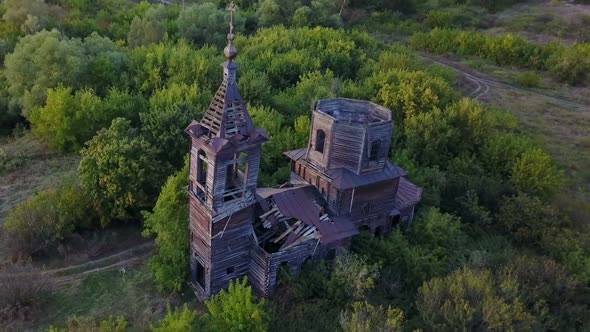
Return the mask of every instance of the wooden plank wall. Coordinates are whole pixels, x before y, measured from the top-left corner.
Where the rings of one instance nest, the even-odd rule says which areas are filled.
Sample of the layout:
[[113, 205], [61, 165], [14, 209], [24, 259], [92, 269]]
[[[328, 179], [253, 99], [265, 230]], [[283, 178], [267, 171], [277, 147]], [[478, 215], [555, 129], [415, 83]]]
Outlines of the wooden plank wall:
[[249, 279], [256, 294], [261, 297], [268, 296], [270, 291], [269, 285], [270, 263], [270, 255], [256, 243], [253, 243], [250, 250]]
[[[326, 114], [314, 111], [312, 114], [312, 125], [307, 152], [307, 159], [314, 163], [318, 168], [324, 171], [329, 167], [330, 160], [331, 146], [330, 142], [333, 140], [333, 133], [334, 119]], [[316, 139], [318, 130], [323, 130], [325, 133], [325, 140], [323, 153], [316, 151]]]
[[[214, 294], [223, 289], [227, 288], [231, 279], [241, 278], [248, 275], [250, 255], [250, 248], [252, 244], [252, 234], [253, 230], [252, 225], [255, 215], [255, 210], [253, 205], [231, 214], [225, 218], [213, 224], [211, 247], [211, 273], [210, 294]], [[227, 271], [231, 269], [234, 271]]]
[[331, 140], [329, 143], [331, 145], [329, 157], [329, 168], [332, 169], [343, 167], [356, 173], [359, 168], [362, 159], [361, 158], [365, 149], [365, 137], [366, 129], [364, 124], [354, 123], [347, 123], [339, 122], [334, 124]]
[[[385, 164], [389, 152], [393, 131], [392, 122], [381, 122], [379, 123], [373, 123], [368, 126], [367, 133], [367, 140], [363, 154], [363, 160], [361, 169], [361, 173], [367, 173], [382, 170]], [[377, 161], [370, 161], [371, 145], [373, 141], [378, 139], [381, 141], [379, 152], [380, 159]]]

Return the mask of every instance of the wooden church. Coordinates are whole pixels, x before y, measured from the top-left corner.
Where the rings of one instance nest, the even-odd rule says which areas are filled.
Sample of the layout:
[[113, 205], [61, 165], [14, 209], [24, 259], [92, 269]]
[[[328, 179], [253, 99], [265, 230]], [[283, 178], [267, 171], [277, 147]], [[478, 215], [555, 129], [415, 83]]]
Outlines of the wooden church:
[[411, 223], [415, 207], [421, 199], [421, 189], [405, 179], [406, 171], [387, 160], [393, 129], [392, 114], [390, 110], [367, 101], [340, 98], [317, 101], [313, 107], [309, 145], [300, 149], [284, 153], [290, 160], [290, 182], [278, 188], [257, 188], [262, 145], [270, 139], [265, 130], [255, 128], [236, 83], [238, 66], [234, 61], [237, 51], [234, 45], [233, 23], [229, 23], [228, 46], [223, 50], [227, 60], [223, 65], [224, 74], [223, 81], [201, 121], [194, 121], [185, 129], [191, 140], [190, 161], [190, 240], [191, 284], [199, 298], [205, 299], [228, 287], [230, 280], [247, 276], [258, 296], [268, 296], [276, 284], [278, 267], [286, 264], [295, 275], [306, 261], [316, 262], [337, 255], [350, 247], [352, 237], [365, 229], [376, 235], [388, 233], [399, 223]]

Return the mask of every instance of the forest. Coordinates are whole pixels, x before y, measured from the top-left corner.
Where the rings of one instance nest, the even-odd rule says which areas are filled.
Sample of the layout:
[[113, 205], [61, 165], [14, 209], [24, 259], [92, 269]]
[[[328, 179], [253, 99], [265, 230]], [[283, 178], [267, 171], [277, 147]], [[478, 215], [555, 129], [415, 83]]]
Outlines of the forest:
[[409, 179], [424, 189], [414, 222], [383, 237], [365, 233], [355, 237], [350, 253], [306, 267], [296, 276], [281, 270], [278, 287], [268, 299], [256, 298], [246, 279], [232, 281], [230, 288], [202, 303], [196, 300], [186, 282], [189, 273], [188, 164], [189, 140], [184, 130], [192, 119], [201, 119], [222, 79], [223, 54], [230, 15], [226, 0], [141, 1], [115, 0], [4, 0], [0, 6], [0, 266], [0, 330], [81, 331], [590, 331], [590, 98], [590, 1], [400, 0], [237, 0], [235, 23], [239, 87], [256, 127], [265, 128], [271, 139], [263, 147], [259, 186], [278, 186], [288, 181], [289, 163], [283, 152], [308, 145], [312, 102], [322, 98], [345, 97], [372, 101], [393, 111], [394, 135], [389, 158], [409, 172]]

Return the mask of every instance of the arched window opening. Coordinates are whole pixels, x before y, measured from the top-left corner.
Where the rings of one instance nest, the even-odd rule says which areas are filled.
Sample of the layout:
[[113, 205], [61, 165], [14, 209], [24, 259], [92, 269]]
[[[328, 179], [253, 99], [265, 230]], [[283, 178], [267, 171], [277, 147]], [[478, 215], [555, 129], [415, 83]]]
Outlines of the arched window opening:
[[315, 150], [318, 152], [322, 153], [324, 152], [325, 138], [325, 133], [323, 130], [319, 129], [316, 133]]
[[373, 140], [371, 144], [370, 157], [370, 161], [378, 161], [380, 158], [381, 140], [379, 139], [375, 139], [377, 140]]

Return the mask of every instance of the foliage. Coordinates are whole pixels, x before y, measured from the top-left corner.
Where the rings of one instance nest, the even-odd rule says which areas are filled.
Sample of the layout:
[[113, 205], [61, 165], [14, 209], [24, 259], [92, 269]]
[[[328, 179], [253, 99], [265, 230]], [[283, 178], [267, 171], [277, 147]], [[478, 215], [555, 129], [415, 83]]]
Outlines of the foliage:
[[188, 332], [197, 331], [196, 323], [198, 318], [196, 312], [189, 309], [186, 303], [182, 309], [177, 308], [173, 310], [168, 304], [166, 312], [167, 311], [166, 315], [159, 323], [157, 327], [152, 325], [150, 329], [154, 332], [177, 332], [186, 331]]
[[545, 198], [549, 198], [560, 190], [563, 181], [562, 174], [555, 164], [552, 158], [545, 152], [538, 148], [536, 148], [525, 152], [516, 160], [512, 168], [511, 181], [516, 189], [521, 192]]
[[247, 286], [247, 276], [241, 281], [231, 280], [228, 291], [223, 290], [219, 293], [213, 296], [210, 301], [205, 303], [209, 311], [206, 319], [208, 328], [213, 331], [242, 331], [261, 332], [267, 330], [269, 316], [265, 309], [266, 305], [264, 300], [257, 300], [252, 293], [251, 286]]
[[25, 117], [33, 107], [44, 104], [48, 88], [55, 88], [60, 83], [75, 87], [79, 86], [81, 77], [87, 64], [83, 51], [81, 41], [64, 37], [56, 30], [44, 31], [23, 37], [16, 46], [13, 53], [6, 56], [5, 62], [7, 79], [10, 85], [9, 90], [25, 111]]
[[547, 232], [558, 232], [558, 229], [567, 225], [556, 209], [542, 201], [538, 198], [529, 196], [525, 194], [520, 195], [503, 199], [500, 204], [500, 210], [497, 218], [503, 232], [510, 234], [515, 240], [521, 243], [534, 244], [539, 244], [539, 242]]
[[157, 159], [157, 150], [139, 135], [139, 131], [131, 126], [131, 121], [120, 118], [113, 120], [110, 128], [101, 130], [89, 141], [81, 152], [82, 158], [78, 171], [81, 182], [89, 197], [93, 202], [103, 224], [108, 224], [113, 219], [128, 219], [136, 216], [139, 209], [152, 207], [162, 182], [161, 178], [163, 170], [169, 168], [165, 164], [152, 162]]
[[364, 299], [367, 293], [374, 287], [380, 272], [380, 265], [368, 263], [367, 258], [352, 254], [339, 255], [335, 260], [333, 269], [329, 283], [329, 291], [332, 295], [330, 296], [336, 301], [340, 301], [353, 299], [358, 300]]
[[146, 17], [146, 18], [135, 17], [131, 23], [130, 29], [128, 34], [127, 39], [129, 46], [133, 47], [155, 43], [160, 42], [164, 37], [165, 31], [165, 27], [163, 23], [156, 20], [153, 20]]
[[590, 314], [590, 309], [584, 305], [590, 298], [590, 291], [576, 277], [571, 274], [562, 266], [553, 260], [544, 257], [516, 256], [500, 271], [499, 278], [508, 280], [514, 278], [518, 285], [518, 297], [535, 317], [538, 330], [583, 330], [588, 327], [587, 319]]
[[11, 210], [3, 227], [5, 238], [9, 243], [14, 252], [29, 255], [39, 252], [71, 235], [75, 230], [92, 225], [92, 215], [89, 211], [90, 203], [85, 194], [73, 179], [69, 178], [53, 188], [38, 193]]
[[187, 143], [186, 134], [183, 129], [194, 119], [200, 118], [210, 100], [209, 94], [201, 92], [196, 85], [189, 85], [172, 83], [163, 88], [155, 91], [149, 100], [149, 110], [140, 114], [142, 132], [147, 140], [160, 151], [158, 160], [169, 163], [176, 169], [182, 166], [183, 158], [187, 151]]
[[86, 141], [93, 137], [98, 130], [109, 126], [112, 120], [117, 117], [123, 117], [131, 119], [137, 118], [137, 114], [141, 111], [145, 103], [143, 99], [115, 89], [111, 90], [105, 99], [96, 96], [92, 90], [80, 90], [73, 94], [71, 88], [59, 87], [55, 89], [49, 89], [47, 93], [47, 101], [45, 106], [34, 108], [29, 117], [33, 133], [38, 137], [48, 142], [49, 145], [62, 151], [78, 151]]
[[[177, 23], [180, 36], [200, 46], [207, 44], [215, 45], [220, 47], [226, 44], [226, 36], [228, 31], [229, 13], [227, 10], [218, 8], [214, 3], [208, 2], [189, 6], [180, 12]], [[241, 16], [240, 11], [237, 11], [234, 20], [235, 31], [243, 31], [244, 21]]]
[[466, 331], [471, 330], [530, 330], [533, 325], [533, 317], [525, 310], [524, 306], [517, 297], [503, 296], [505, 292], [510, 291], [509, 287], [512, 280], [504, 280], [500, 285], [496, 285], [492, 273], [486, 270], [476, 270], [468, 268], [464, 268], [444, 278], [435, 278], [424, 283], [418, 291], [416, 306], [426, 327], [435, 331], [456, 330]]
[[188, 203], [188, 196], [186, 190], [188, 183], [188, 162], [186, 162], [184, 168], [174, 175], [169, 177], [160, 194], [152, 213], [143, 211], [144, 223], [144, 236], [156, 235], [156, 245], [159, 251], [150, 260], [149, 266], [157, 282], [161, 289], [177, 292], [181, 289], [188, 272], [189, 260], [188, 254], [189, 250]]
[[48, 332], [59, 332], [61, 331], [66, 332], [89, 331], [104, 332], [124, 332], [128, 330], [127, 327], [128, 323], [124, 316], [115, 317], [111, 315], [108, 319], [100, 321], [96, 321], [91, 319], [87, 319], [82, 317], [73, 316], [68, 318], [65, 330], [54, 327], [49, 328]]
[[522, 37], [509, 34], [494, 36], [488, 36], [476, 31], [466, 31], [457, 29], [441, 28], [436, 28], [428, 32], [420, 32], [413, 35], [410, 42], [413, 48], [441, 54], [446, 53], [454, 53], [465, 56], [478, 56], [493, 59], [499, 65], [519, 66], [525, 68], [549, 71], [558, 80], [573, 84], [583, 83], [590, 68], [590, 45], [583, 43], [568, 46], [552, 43], [545, 45], [532, 44]]
[[519, 85], [530, 88], [534, 88], [539, 86], [541, 82], [541, 78], [540, 77], [536, 72], [531, 71], [527, 71], [520, 74], [516, 77], [516, 81]]
[[397, 331], [401, 331], [404, 323], [404, 315], [403, 311], [397, 308], [378, 306], [374, 306], [365, 301], [366, 302], [355, 302], [352, 304], [352, 308], [341, 313], [340, 318], [340, 324], [344, 332], [353, 332], [372, 331], [383, 332], [387, 331], [392, 332]]

